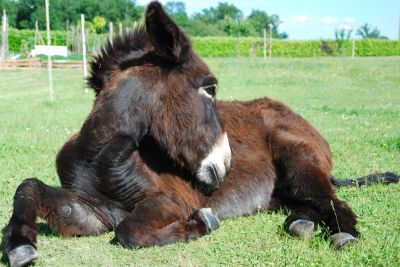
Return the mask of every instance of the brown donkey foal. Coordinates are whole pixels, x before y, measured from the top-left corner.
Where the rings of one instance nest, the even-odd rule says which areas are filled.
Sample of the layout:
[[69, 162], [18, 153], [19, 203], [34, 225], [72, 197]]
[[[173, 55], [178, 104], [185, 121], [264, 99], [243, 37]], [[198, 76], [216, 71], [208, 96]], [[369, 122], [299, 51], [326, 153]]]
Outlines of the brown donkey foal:
[[22, 266], [37, 258], [36, 240], [38, 228], [35, 222], [37, 217], [44, 218], [53, 230], [64, 236], [96, 235], [115, 230], [116, 240], [124, 247], [135, 248], [193, 240], [210, 233], [220, 225], [216, 217], [222, 218], [249, 215], [258, 210], [276, 210], [284, 207], [292, 211], [285, 223], [285, 228], [289, 233], [302, 237], [309, 237], [317, 225], [323, 222], [336, 249], [357, 238], [356, 217], [347, 204], [336, 197], [331, 180], [332, 161], [328, 144], [312, 126], [282, 103], [267, 98], [246, 102], [215, 102], [217, 81], [206, 65], [192, 50], [190, 40], [165, 13], [157, 1], [147, 7], [145, 25], [132, 33], [117, 37], [102, 50], [92, 63], [90, 84], [97, 94], [93, 108], [80, 131], [61, 148], [56, 161], [61, 188], [50, 187], [36, 178], [27, 179], [18, 187], [14, 199], [14, 209], [8, 227], [5, 247], [11, 266]]

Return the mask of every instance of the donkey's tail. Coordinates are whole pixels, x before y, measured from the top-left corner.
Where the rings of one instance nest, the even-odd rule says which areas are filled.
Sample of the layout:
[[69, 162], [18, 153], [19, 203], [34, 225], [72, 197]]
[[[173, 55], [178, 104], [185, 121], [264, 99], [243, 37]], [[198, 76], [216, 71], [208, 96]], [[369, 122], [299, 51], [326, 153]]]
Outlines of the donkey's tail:
[[341, 180], [343, 179], [338, 179], [332, 176], [331, 179], [332, 184], [336, 187], [358, 186], [368, 185], [381, 183], [382, 184], [399, 183], [399, 177], [397, 174], [390, 172], [384, 172], [386, 173], [377, 174], [373, 174], [354, 179], [349, 179]]

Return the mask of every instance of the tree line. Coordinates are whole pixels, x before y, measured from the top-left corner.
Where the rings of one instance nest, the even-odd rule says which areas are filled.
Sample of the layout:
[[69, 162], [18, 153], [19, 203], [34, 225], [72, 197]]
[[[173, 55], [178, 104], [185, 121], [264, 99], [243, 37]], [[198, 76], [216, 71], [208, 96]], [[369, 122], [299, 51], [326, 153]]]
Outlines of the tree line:
[[[80, 19], [80, 14], [85, 14], [87, 21], [92, 24], [95, 17], [102, 18], [101, 20], [108, 21], [128, 23], [140, 19], [143, 13], [143, 7], [137, 6], [133, 1], [127, 0], [104, 0], [100, 1], [96, 0], [50, 0], [50, 18], [52, 30], [66, 30], [67, 24], [71, 25], [78, 24]], [[19, 29], [35, 29], [35, 22], [38, 21], [40, 27], [44, 28], [46, 24], [45, 17], [45, 0], [0, 0], [0, 9], [4, 9], [7, 11], [10, 26]]]
[[[165, 4], [165, 9], [181, 27], [185, 28], [186, 32], [190, 35], [195, 36], [230, 36], [239, 34], [243, 36], [254, 36], [262, 34], [264, 28], [272, 27], [272, 33], [274, 38], [287, 38], [288, 34], [279, 32], [279, 26], [280, 20], [278, 15], [270, 15], [264, 11], [260, 10], [253, 10], [249, 16], [245, 17], [242, 11], [233, 4], [225, 3], [218, 3], [217, 6], [208, 8], [189, 16], [184, 3], [171, 1]], [[116, 24], [122, 24], [123, 27], [132, 27], [134, 23], [141, 21], [144, 13], [145, 7], [138, 5], [135, 1], [129, 0], [50, 0], [50, 17], [52, 30], [66, 30], [67, 27], [78, 25], [80, 18], [80, 14], [85, 14], [86, 25], [91, 31], [99, 33], [106, 33], [109, 29], [109, 22]], [[37, 20], [40, 28], [45, 28], [45, 0], [0, 0], [0, 10], [6, 9], [9, 19], [10, 26], [19, 29], [34, 29]]]
[[[214, 7], [207, 8], [190, 16], [187, 13], [185, 3], [177, 1], [170, 1], [165, 4], [165, 9], [181, 27], [183, 27], [190, 36], [238, 36], [259, 36], [263, 34], [264, 29], [271, 29], [274, 38], [287, 39], [289, 34], [279, 31], [280, 19], [278, 15], [268, 13], [262, 10], [253, 10], [249, 16], [245, 17], [242, 11], [233, 4], [221, 2]], [[133, 0], [50, 0], [50, 17], [52, 30], [59, 30], [64, 31], [79, 24], [80, 14], [85, 14], [85, 25], [91, 32], [102, 33], [109, 31], [109, 22], [127, 27], [133, 27], [134, 23], [141, 21], [144, 13], [145, 7], [139, 5]], [[45, 26], [45, 0], [0, 0], [0, 10], [7, 10], [10, 26], [19, 29], [34, 29], [36, 20], [42, 30]], [[380, 31], [368, 24], [363, 24], [355, 33], [364, 39], [381, 39], [387, 37], [381, 36]], [[346, 39], [352, 32], [336, 31], [336, 39]]]

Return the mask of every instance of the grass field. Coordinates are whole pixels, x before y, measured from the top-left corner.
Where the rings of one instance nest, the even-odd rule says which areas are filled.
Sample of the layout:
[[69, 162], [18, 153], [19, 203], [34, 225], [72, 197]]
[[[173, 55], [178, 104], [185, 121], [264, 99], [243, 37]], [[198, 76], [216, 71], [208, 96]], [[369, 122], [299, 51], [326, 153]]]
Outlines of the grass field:
[[[360, 176], [375, 172], [392, 171], [400, 173], [400, 57], [387, 58], [371, 58], [275, 59], [265, 66], [260, 59], [206, 59], [220, 81], [218, 97], [225, 100], [248, 99], [265, 96], [282, 100], [310, 121], [329, 140], [334, 156], [335, 167], [334, 175], [342, 178]], [[63, 239], [42, 227], [38, 245], [40, 257], [35, 266], [211, 266], [219, 265], [244, 266], [400, 266], [400, 184], [387, 186], [379, 185], [363, 188], [338, 189], [339, 196], [347, 201], [359, 217], [358, 227], [362, 235], [360, 243], [340, 251], [333, 251], [318, 231], [308, 242], [289, 237], [281, 228], [285, 217], [281, 214], [260, 213], [254, 216], [223, 221], [220, 228], [211, 235], [194, 242], [134, 250], [127, 250], [109, 243], [114, 236], [112, 232], [101, 236]], [[47, 99], [47, 73], [43, 71], [1, 71], [0, 79], [0, 228], [5, 227], [12, 213], [12, 198], [16, 188], [23, 179], [34, 176], [53, 186], [59, 185], [54, 165], [56, 153], [69, 136], [78, 131], [89, 111], [94, 98], [92, 93], [84, 95], [81, 73], [76, 71], [56, 71], [54, 75], [56, 102], [50, 103]]]

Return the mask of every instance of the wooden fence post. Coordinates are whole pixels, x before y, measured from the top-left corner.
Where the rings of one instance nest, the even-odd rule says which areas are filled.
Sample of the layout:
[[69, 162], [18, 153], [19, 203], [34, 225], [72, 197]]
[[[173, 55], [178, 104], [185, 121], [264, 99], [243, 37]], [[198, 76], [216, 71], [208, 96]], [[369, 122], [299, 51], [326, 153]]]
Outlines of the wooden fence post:
[[46, 12], [46, 24], [47, 36], [48, 56], [48, 68], [49, 88], [49, 95], [50, 101], [53, 101], [54, 99], [53, 82], [52, 73], [52, 69], [51, 50], [51, 45], [50, 26], [49, 6], [49, 0], [45, 0]]
[[69, 54], [69, 42], [70, 44], [69, 40], [70, 38], [69, 25], [69, 19], [67, 19], [66, 22], [66, 42], [67, 50], [67, 54]]
[[269, 40], [270, 38], [269, 47], [269, 58], [271, 62], [272, 56], [272, 26], [274, 25], [270, 24], [269, 23], [270, 32], [270, 36]]
[[264, 47], [263, 51], [264, 59], [264, 63], [268, 62], [267, 61], [267, 32], [265, 28], [263, 29], [264, 43]]
[[241, 54], [240, 51], [240, 32], [238, 32], [237, 39], [237, 55], [240, 59]]
[[34, 44], [35, 46], [39, 44], [39, 31], [38, 20], [36, 20], [35, 25], [35, 42]]
[[8, 20], [7, 15], [5, 10], [3, 10], [2, 25], [2, 41], [1, 56], [1, 60], [2, 62], [7, 60], [8, 56]]
[[241, 54], [240, 51], [241, 53], [240, 48], [240, 18], [238, 18], [237, 21], [237, 26], [238, 24], [237, 31], [238, 29], [237, 36], [237, 55], [240, 59]]
[[[81, 14], [81, 18], [82, 36], [82, 42], [83, 60], [83, 71], [84, 79], [86, 79], [87, 75], [87, 70], [86, 53], [86, 43], [85, 28], [84, 23], [85, 21], [84, 14]], [[85, 93], [88, 93], [88, 90], [86, 86], [85, 87]]]
[[113, 37], [113, 24], [111, 21], [109, 24], [109, 41], [112, 45]]
[[119, 35], [122, 36], [123, 32], [123, 28], [122, 23], [119, 23]]

